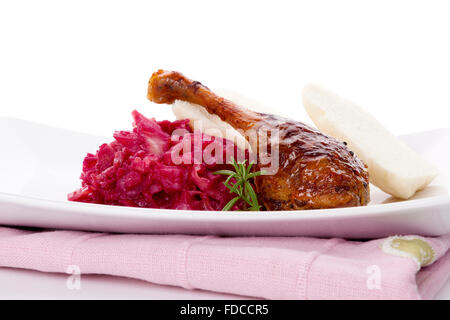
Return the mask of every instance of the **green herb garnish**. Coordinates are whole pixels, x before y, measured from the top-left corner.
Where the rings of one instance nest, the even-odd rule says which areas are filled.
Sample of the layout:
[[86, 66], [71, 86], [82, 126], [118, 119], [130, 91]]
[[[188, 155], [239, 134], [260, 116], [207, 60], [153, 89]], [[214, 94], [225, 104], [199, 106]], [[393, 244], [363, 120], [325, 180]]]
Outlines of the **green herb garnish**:
[[[255, 192], [249, 180], [261, 175], [264, 171], [252, 172], [251, 171], [253, 164], [254, 163], [250, 163], [246, 168], [246, 160], [241, 163], [237, 163], [233, 157], [231, 163], [236, 171], [228, 170], [220, 170], [213, 173], [215, 174], [228, 175], [228, 178], [223, 182], [226, 187], [230, 190], [230, 193], [235, 193], [238, 195], [230, 200], [224, 207], [221, 211], [229, 211], [235, 204], [239, 199], [244, 199], [244, 206], [245, 210], [255, 211], [259, 211], [262, 206], [258, 204], [258, 200]], [[237, 181], [233, 184], [229, 184], [233, 177]]]

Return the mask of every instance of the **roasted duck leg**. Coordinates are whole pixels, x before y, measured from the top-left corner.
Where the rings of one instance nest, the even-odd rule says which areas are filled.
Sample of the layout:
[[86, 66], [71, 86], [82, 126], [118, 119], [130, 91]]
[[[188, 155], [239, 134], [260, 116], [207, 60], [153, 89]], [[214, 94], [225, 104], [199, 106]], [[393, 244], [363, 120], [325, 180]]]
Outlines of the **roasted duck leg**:
[[[317, 130], [302, 123], [274, 115], [260, 113], [248, 110], [237, 105], [230, 101], [216, 95], [199, 82], [188, 79], [178, 72], [159, 70], [150, 77], [148, 88], [148, 99], [154, 102], [171, 104], [176, 100], [182, 100], [202, 106], [210, 113], [217, 115], [236, 129], [246, 132], [250, 130], [271, 129], [277, 132], [279, 139], [267, 139], [272, 143], [267, 149], [269, 153], [274, 149], [274, 140], [279, 154], [279, 169], [271, 175], [263, 175], [255, 179], [255, 185], [258, 198], [263, 204], [267, 210], [294, 210], [331, 208], [366, 205], [369, 201], [369, 183], [367, 167], [360, 161], [354, 153], [347, 148], [346, 143], [326, 135]], [[259, 141], [251, 146], [253, 151], [257, 150], [261, 145]], [[264, 165], [258, 163], [255, 168], [264, 169]]]

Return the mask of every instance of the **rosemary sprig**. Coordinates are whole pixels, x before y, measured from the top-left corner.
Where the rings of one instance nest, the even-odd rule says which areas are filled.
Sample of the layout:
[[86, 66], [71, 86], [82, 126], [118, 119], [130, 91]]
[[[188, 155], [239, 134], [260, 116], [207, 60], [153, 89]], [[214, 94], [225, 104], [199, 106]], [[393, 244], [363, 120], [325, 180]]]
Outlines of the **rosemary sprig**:
[[[241, 163], [237, 163], [233, 157], [231, 163], [235, 170], [236, 171], [228, 170], [221, 170], [214, 172], [214, 174], [227, 175], [228, 177], [223, 183], [230, 191], [230, 193], [235, 193], [238, 195], [230, 200], [224, 207], [221, 211], [227, 211], [231, 209], [239, 199], [244, 199], [244, 206], [246, 210], [255, 211], [259, 211], [262, 206], [258, 204], [258, 200], [255, 192], [249, 180], [253, 179], [254, 177], [259, 176], [264, 173], [263, 171], [251, 172], [253, 162], [246, 166], [246, 160]], [[233, 184], [229, 184], [233, 177], [237, 181]]]

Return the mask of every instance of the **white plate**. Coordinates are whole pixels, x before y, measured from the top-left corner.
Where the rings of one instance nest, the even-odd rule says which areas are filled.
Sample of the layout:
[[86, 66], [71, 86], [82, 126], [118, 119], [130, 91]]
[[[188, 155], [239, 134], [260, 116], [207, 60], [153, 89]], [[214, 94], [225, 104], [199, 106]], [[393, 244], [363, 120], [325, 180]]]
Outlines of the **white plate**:
[[11, 225], [113, 232], [140, 233], [174, 233], [240, 235], [305, 236], [368, 238], [400, 234], [443, 235], [450, 232], [450, 197], [448, 193], [450, 186], [450, 129], [441, 129], [402, 137], [409, 145], [437, 166], [441, 173], [431, 185], [407, 201], [397, 201], [371, 185], [371, 204], [365, 207], [318, 210], [275, 212], [229, 212], [181, 211], [123, 207], [67, 202], [66, 195], [80, 186], [79, 178], [83, 156], [88, 152], [94, 152], [101, 143], [109, 142], [112, 138], [104, 138], [9, 118], [0, 118], [0, 224]]

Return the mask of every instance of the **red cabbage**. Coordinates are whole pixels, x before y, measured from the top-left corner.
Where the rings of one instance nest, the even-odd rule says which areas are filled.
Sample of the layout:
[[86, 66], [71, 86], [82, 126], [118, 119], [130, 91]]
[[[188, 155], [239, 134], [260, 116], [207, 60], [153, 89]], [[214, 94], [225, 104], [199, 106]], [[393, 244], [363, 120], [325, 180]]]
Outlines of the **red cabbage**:
[[[70, 201], [139, 207], [193, 210], [221, 210], [234, 196], [223, 184], [226, 176], [212, 174], [217, 170], [228, 169], [233, 170], [231, 165], [222, 163], [233, 157], [237, 159], [248, 159], [248, 153], [243, 154], [231, 141], [222, 138], [214, 137], [197, 132], [193, 133], [188, 120], [162, 121], [147, 118], [138, 112], [133, 110], [134, 126], [133, 131], [115, 131], [113, 142], [101, 145], [95, 155], [88, 153], [84, 160], [81, 177], [83, 187], [67, 195]], [[241, 210], [244, 206], [239, 200], [231, 210]]]

